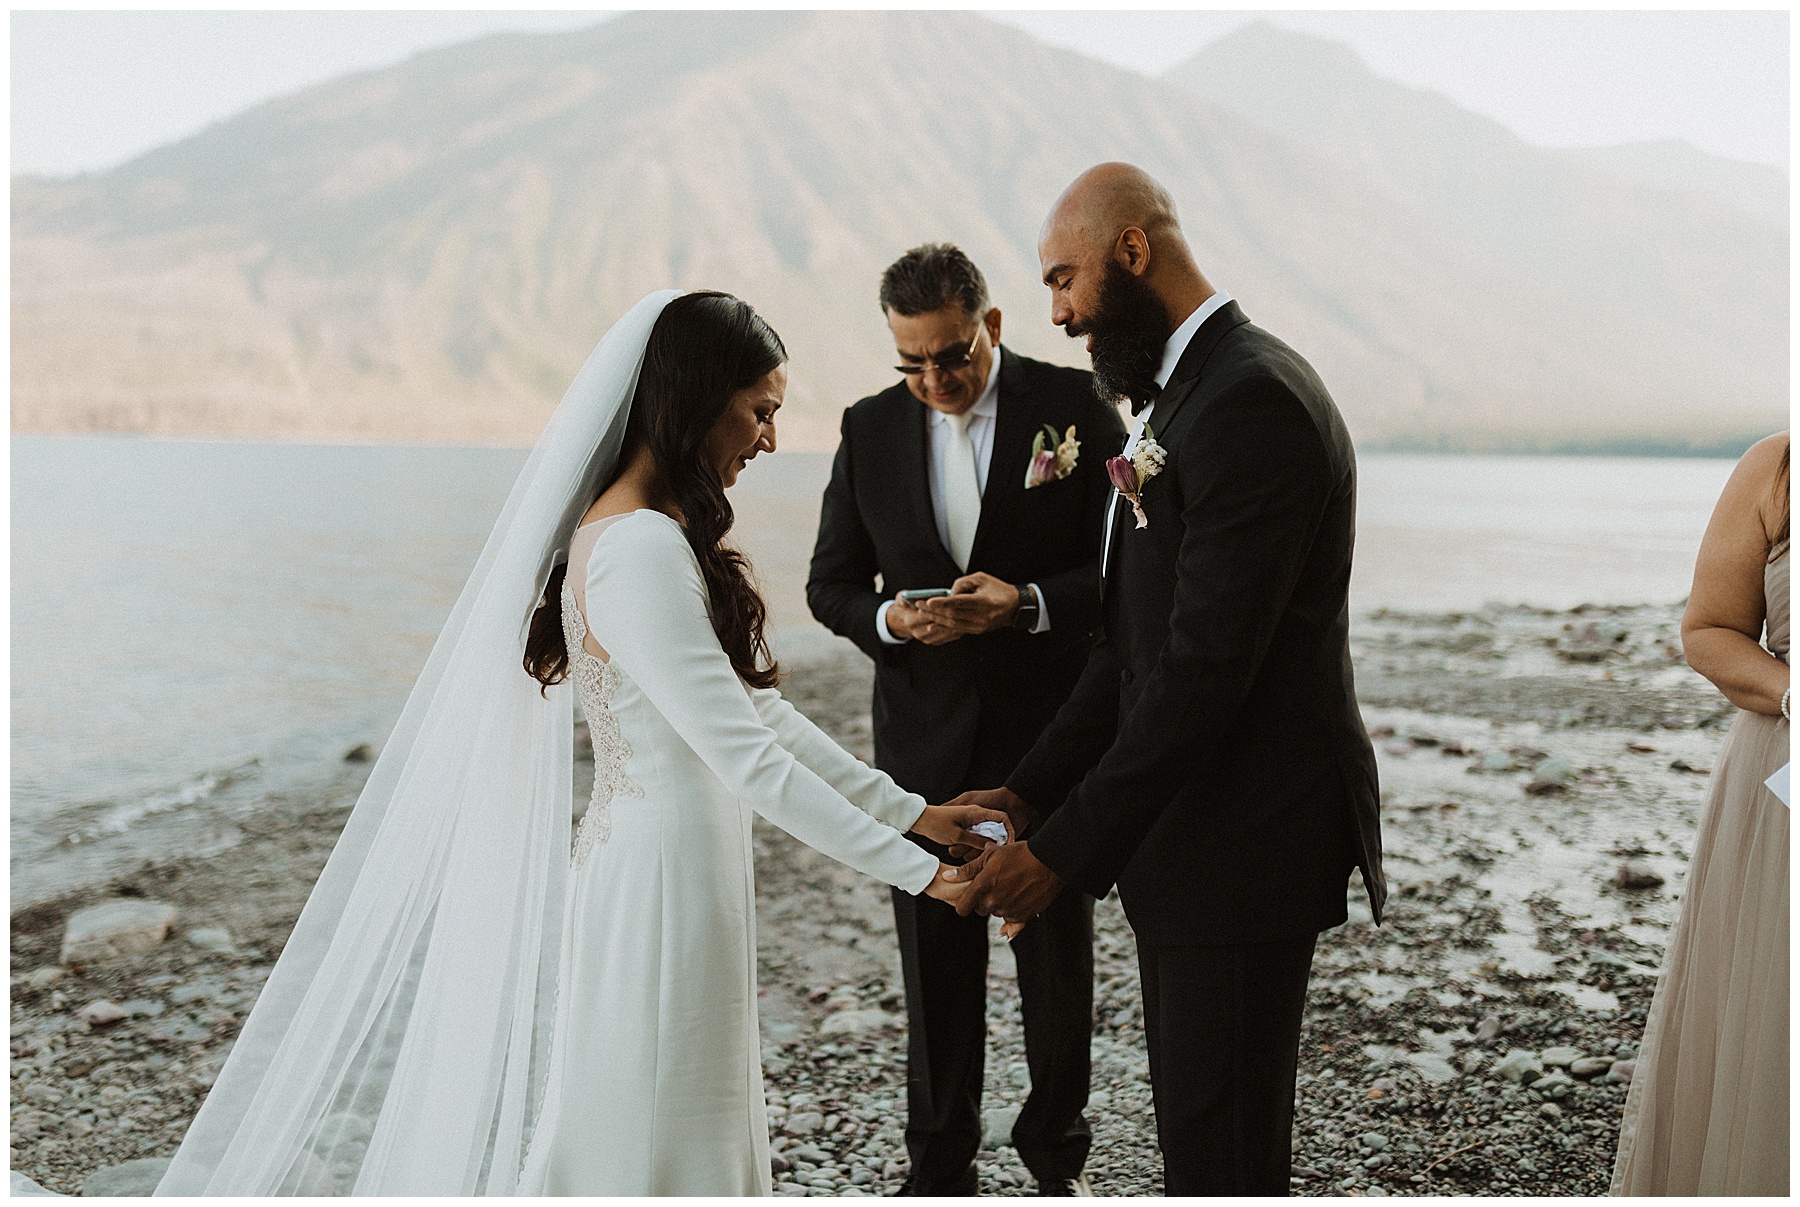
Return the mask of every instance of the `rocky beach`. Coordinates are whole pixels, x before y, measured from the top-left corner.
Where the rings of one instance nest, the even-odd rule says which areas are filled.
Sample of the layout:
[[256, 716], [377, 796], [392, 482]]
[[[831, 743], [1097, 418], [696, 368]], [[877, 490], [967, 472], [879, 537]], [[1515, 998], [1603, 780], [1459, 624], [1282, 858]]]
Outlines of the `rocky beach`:
[[[1301, 1195], [1590, 1195], [1605, 1192], [1626, 1086], [1669, 930], [1676, 916], [1695, 823], [1731, 707], [1681, 662], [1675, 606], [1363, 614], [1353, 632], [1360, 695], [1381, 763], [1390, 914], [1378, 929], [1354, 887], [1351, 923], [1321, 937], [1303, 1037], [1292, 1189]], [[344, 762], [315, 794], [265, 801], [198, 852], [164, 857], [12, 915], [12, 1169], [61, 1194], [145, 1194], [207, 1092], [357, 794], [368, 765]], [[759, 823], [757, 845], [764, 1060], [779, 1194], [889, 1195], [905, 1175], [904, 1008], [887, 891]], [[1098, 1195], [1160, 1193], [1132, 936], [1116, 898], [1098, 906], [1090, 1178]], [[993, 940], [982, 1193], [1027, 1194], [1033, 1188], [1006, 1135], [1028, 1085], [1009, 949]], [[792, 664], [786, 690], [797, 705], [853, 750], [868, 756], [868, 661], [847, 645], [825, 646]]]

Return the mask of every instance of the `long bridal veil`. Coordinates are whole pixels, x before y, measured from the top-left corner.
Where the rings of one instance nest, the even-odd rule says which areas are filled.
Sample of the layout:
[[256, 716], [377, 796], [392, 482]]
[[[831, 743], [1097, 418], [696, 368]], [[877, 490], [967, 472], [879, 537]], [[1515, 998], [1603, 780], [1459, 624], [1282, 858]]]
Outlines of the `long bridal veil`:
[[543, 694], [521, 667], [526, 622], [581, 513], [616, 470], [629, 405], [652, 327], [674, 290], [640, 300], [600, 341], [560, 403], [518, 479], [256, 1007], [156, 1193], [160, 1195], [464, 1195], [513, 1193], [534, 1121], [547, 1056], [567, 873], [572, 769], [572, 690], [565, 682]]

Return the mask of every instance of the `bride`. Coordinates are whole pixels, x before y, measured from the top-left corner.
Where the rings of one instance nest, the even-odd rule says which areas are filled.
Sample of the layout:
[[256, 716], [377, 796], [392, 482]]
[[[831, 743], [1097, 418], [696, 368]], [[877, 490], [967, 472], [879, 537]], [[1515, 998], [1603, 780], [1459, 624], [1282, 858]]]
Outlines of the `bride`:
[[[764, 609], [741, 555], [723, 545], [733, 515], [723, 493], [750, 459], [775, 447], [773, 419], [786, 387], [785, 348], [749, 305], [722, 293], [647, 296], [608, 332], [572, 384], [529, 460], [269, 981], [157, 1194], [623, 1195], [768, 1194], [771, 1190], [756, 1008], [752, 810], [829, 856], [900, 888], [951, 900], [965, 888], [901, 832], [907, 828], [947, 845], [985, 846], [966, 826], [1005, 818], [986, 809], [931, 807], [844, 752], [781, 698], [763, 633]], [[569, 855], [572, 697], [580, 695], [595, 750], [595, 792]]]

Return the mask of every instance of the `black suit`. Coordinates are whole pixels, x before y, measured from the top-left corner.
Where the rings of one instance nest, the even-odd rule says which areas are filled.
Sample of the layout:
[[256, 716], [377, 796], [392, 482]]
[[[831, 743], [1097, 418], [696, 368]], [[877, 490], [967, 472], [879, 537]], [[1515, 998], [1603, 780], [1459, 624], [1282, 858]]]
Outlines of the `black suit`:
[[1140, 491], [1149, 526], [1139, 529], [1123, 501], [1116, 509], [1103, 589], [1103, 633], [1069, 702], [1006, 783], [1029, 803], [1062, 802], [1030, 841], [1033, 853], [1072, 886], [1097, 897], [1117, 886], [1140, 946], [1152, 1071], [1169, 1194], [1285, 1194], [1299, 1017], [1315, 934], [1345, 921], [1345, 879], [1360, 865], [1377, 920], [1384, 900], [1375, 762], [1356, 702], [1348, 646], [1348, 592], [1354, 531], [1355, 465], [1348, 434], [1322, 383], [1303, 359], [1227, 303], [1196, 331], [1150, 416], [1151, 429], [1168, 454], [1165, 467]]
[[[926, 408], [900, 383], [846, 409], [806, 591], [813, 615], [871, 655], [876, 667], [873, 713], [876, 765], [934, 804], [1005, 778], [1075, 687], [1099, 613], [1098, 554], [1101, 515], [1109, 489], [1103, 464], [1124, 442], [1117, 412], [1096, 400], [1088, 373], [1030, 360], [1002, 348], [993, 444], [968, 571], [984, 571], [1013, 585], [1038, 584], [1049, 616], [1049, 632], [997, 631], [934, 646], [884, 643], [876, 632], [877, 611], [899, 589], [948, 586], [962, 574], [939, 538], [929, 491]], [[909, 1015], [909, 1149], [920, 1188], [945, 1190], [966, 1171], [979, 1146], [986, 1017], [987, 923], [930, 899], [894, 892]], [[1079, 1174], [1090, 1140], [1084, 1119], [1092, 1004], [1092, 901], [1069, 893], [1037, 931], [1015, 942], [1032, 1090], [1013, 1135], [1021, 1156], [1041, 1181]], [[1069, 478], [1025, 489], [1033, 436], [1048, 424], [1060, 436], [1073, 424], [1082, 446]]]

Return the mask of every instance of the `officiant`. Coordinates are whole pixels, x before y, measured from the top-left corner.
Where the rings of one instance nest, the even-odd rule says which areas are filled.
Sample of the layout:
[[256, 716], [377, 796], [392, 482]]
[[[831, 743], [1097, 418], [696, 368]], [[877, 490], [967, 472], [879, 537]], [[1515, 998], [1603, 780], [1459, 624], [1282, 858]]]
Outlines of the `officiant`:
[[[1072, 692], [1099, 616], [1098, 555], [1108, 483], [1104, 462], [1123, 447], [1123, 425], [1116, 411], [1096, 398], [1089, 373], [1025, 358], [1000, 344], [1002, 320], [977, 266], [954, 245], [926, 244], [904, 253], [882, 276], [878, 299], [894, 342], [900, 381], [846, 409], [810, 569], [807, 602], [818, 621], [857, 644], [875, 662], [873, 713], [875, 763], [904, 787], [935, 803], [1005, 779]], [[907, 1145], [912, 1164], [903, 1195], [974, 1195], [986, 1036], [988, 923], [938, 902], [894, 892], [909, 1023]], [[1031, 1086], [1011, 1138], [1043, 1195], [1088, 1194], [1082, 1172], [1091, 1138], [1085, 1117], [1092, 1022], [1092, 898], [1070, 891], [1013, 940]]]

